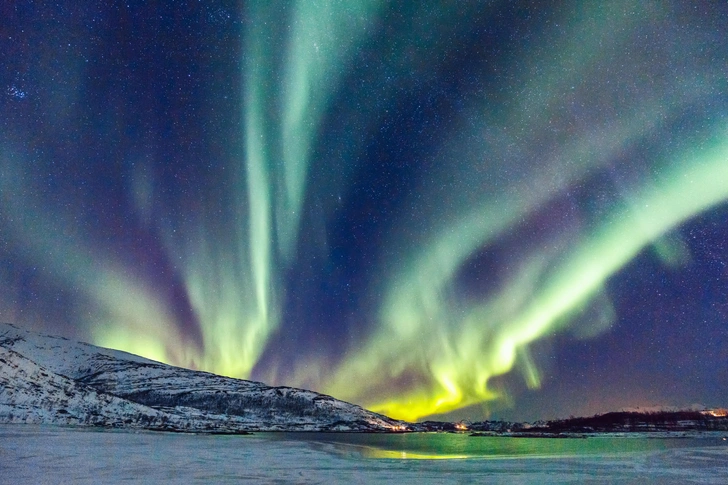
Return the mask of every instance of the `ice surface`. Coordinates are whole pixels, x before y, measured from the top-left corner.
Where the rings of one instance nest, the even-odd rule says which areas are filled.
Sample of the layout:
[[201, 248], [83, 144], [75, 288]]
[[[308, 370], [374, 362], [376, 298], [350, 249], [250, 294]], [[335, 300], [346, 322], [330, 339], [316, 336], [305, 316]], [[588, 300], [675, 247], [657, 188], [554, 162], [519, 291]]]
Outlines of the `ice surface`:
[[[389, 458], [370, 458], [371, 447], [360, 443], [347, 445], [330, 434], [301, 435], [265, 433], [248, 436], [221, 436], [100, 430], [26, 425], [0, 425], [0, 483], [169, 483], [368, 483], [534, 483], [658, 483], [663, 484], [696, 483], [724, 484], [728, 482], [728, 445], [719, 440], [684, 440], [685, 446], [644, 451], [599, 453], [580, 456], [530, 456], [435, 460], [413, 460]], [[460, 435], [462, 440], [475, 439]], [[519, 440], [515, 438], [498, 438], [504, 440]]]

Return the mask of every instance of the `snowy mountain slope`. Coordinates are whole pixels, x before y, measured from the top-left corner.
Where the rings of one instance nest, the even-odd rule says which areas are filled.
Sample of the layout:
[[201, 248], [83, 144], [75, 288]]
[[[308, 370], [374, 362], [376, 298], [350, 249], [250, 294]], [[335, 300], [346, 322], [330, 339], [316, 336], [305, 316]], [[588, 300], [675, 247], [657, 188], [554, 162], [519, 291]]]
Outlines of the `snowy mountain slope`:
[[404, 429], [406, 424], [315, 392], [285, 387], [270, 387], [261, 383], [224, 377], [170, 366], [123, 352], [98, 347], [61, 338], [31, 333], [9, 324], [0, 324], [0, 422], [32, 422], [136, 427], [189, 431], [237, 432], [255, 430], [305, 430], [388, 431]]
[[109, 395], [47, 370], [12, 350], [0, 347], [0, 414], [5, 422], [49, 423], [66, 424], [127, 424], [140, 426], [161, 421], [163, 413], [148, 407]]
[[102, 392], [61, 375], [53, 373], [15, 352], [0, 346], [0, 422], [44, 424], [78, 425], [137, 428], [175, 431], [208, 432], [243, 432], [257, 424], [248, 420], [205, 413], [197, 409], [180, 406], [168, 409], [156, 409]]
[[305, 424], [320, 419], [332, 422], [341, 421], [374, 420], [378, 426], [388, 426], [381, 418], [358, 407], [314, 392], [285, 387], [270, 387], [260, 383], [223, 377], [208, 373], [185, 370], [158, 364], [143, 364], [121, 361], [104, 356], [90, 358], [91, 367], [98, 370], [77, 380], [93, 387], [136, 402], [155, 407], [185, 406], [218, 414], [250, 418], [255, 417], [267, 425]]
[[130, 353], [95, 346], [85, 343], [73, 341], [63, 337], [43, 335], [27, 331], [7, 323], [0, 323], [0, 345], [26, 356], [32, 355], [34, 362], [43, 367], [55, 373], [69, 377], [73, 379], [85, 374], [84, 364], [93, 356], [103, 355], [114, 359], [132, 362], [157, 364], [159, 363]]

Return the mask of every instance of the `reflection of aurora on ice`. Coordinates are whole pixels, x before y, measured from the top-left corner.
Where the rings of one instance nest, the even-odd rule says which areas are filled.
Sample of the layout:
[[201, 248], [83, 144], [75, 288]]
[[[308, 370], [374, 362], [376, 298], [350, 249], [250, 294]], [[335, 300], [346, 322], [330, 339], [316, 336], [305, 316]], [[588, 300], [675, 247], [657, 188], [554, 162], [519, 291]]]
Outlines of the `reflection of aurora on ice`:
[[[19, 164], [4, 163], [0, 181], [7, 226], [57, 280], [67, 287], [79, 288], [96, 309], [84, 315], [93, 342], [168, 362], [237, 377], [251, 377], [320, 390], [398, 418], [414, 419], [503, 397], [488, 381], [519, 367], [529, 387], [538, 387], [542, 380], [528, 345], [568, 326], [592, 325], [580, 333], [595, 335], [608, 326], [612, 311], [605, 284], [646, 248], [655, 247], [668, 265], [684, 257], [677, 228], [692, 218], [724, 204], [728, 197], [728, 131], [725, 125], [725, 77], [715, 60], [725, 45], [704, 52], [701, 17], [681, 17], [670, 1], [642, 7], [623, 1], [592, 9], [578, 3], [518, 39], [503, 43], [501, 54], [478, 57], [459, 75], [478, 87], [445, 88], [459, 48], [475, 49], [469, 43], [478, 22], [488, 23], [491, 14], [472, 7], [414, 8], [401, 14], [412, 21], [389, 20], [387, 6], [376, 0], [348, 4], [324, 0], [291, 2], [284, 27], [279, 7], [257, 2], [246, 8], [239, 73], [242, 80], [239, 164], [199, 181], [200, 204], [170, 208], [157, 203], [168, 182], [155, 178], [154, 162], [137, 164], [128, 187], [140, 219], [160, 240], [173, 272], [183, 288], [191, 317], [180, 317], [177, 302], [116, 253], [99, 249], [63, 208], [50, 213], [32, 194], [35, 183]], [[356, 225], [347, 219], [367, 190], [382, 190], [378, 203], [390, 205], [387, 192], [365, 177], [372, 147], [385, 130], [404, 132], [421, 151], [405, 188], [400, 189], [370, 247], [359, 284], [347, 321], [322, 323], [304, 315], [289, 320], [299, 294], [317, 294], [292, 275], [331, 271], [332, 227]], [[464, 296], [470, 262], [495, 253], [499, 262], [478, 276], [482, 281]], [[416, 107], [427, 98], [438, 98], [408, 127], [409, 103]], [[597, 306], [604, 321], [582, 323], [578, 313]], [[413, 134], [435, 120], [439, 121], [422, 139]], [[330, 339], [326, 325], [341, 326]], [[381, 157], [396, 159], [405, 154], [388, 152]], [[46, 234], [66, 234], [51, 243]], [[388, 21], [392, 32], [381, 35]]]

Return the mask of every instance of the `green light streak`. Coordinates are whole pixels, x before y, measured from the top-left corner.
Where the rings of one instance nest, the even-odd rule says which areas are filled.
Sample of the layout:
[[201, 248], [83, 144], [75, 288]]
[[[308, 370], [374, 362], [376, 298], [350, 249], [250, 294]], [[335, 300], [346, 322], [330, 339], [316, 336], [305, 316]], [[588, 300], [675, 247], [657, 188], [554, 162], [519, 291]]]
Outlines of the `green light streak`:
[[312, 145], [332, 91], [337, 85], [344, 71], [343, 66], [350, 61], [353, 49], [367, 32], [367, 28], [378, 8], [381, 0], [366, 0], [354, 2], [342, 2], [334, 0], [302, 0], [296, 2], [293, 14], [284, 85], [285, 99], [281, 131], [282, 135], [283, 175], [277, 207], [277, 230], [280, 252], [286, 262], [292, 260], [303, 206], [308, 168], [310, 161]]
[[244, 375], [248, 375], [263, 349], [269, 333], [278, 325], [277, 319], [272, 319], [271, 302], [272, 285], [271, 276], [272, 269], [271, 252], [271, 204], [270, 183], [267, 168], [266, 140], [262, 124], [265, 118], [262, 111], [260, 86], [265, 82], [265, 74], [259, 65], [266, 56], [261, 55], [262, 46], [258, 45], [260, 41], [257, 37], [251, 43], [252, 59], [261, 59], [247, 64], [245, 71], [248, 75], [246, 82], [247, 94], [245, 98], [246, 114], [246, 152], [247, 186], [249, 209], [249, 229], [250, 233], [249, 248], [250, 267], [252, 272], [252, 285], [254, 292], [253, 316], [246, 323], [247, 337], [244, 342], [241, 356], [246, 362], [247, 370]]
[[254, 7], [251, 12], [253, 28], [246, 35], [245, 44], [247, 56], [242, 66], [244, 85], [243, 99], [245, 152], [241, 165], [234, 173], [237, 177], [233, 185], [231, 219], [223, 226], [224, 235], [218, 235], [221, 229], [206, 227], [206, 221], [200, 221], [202, 226], [186, 250], [182, 251], [185, 284], [203, 336], [204, 351], [194, 360], [194, 367], [234, 377], [248, 377], [264, 349], [269, 336], [279, 325], [277, 295], [280, 290], [274, 276], [277, 271], [274, 261], [273, 246], [276, 240], [271, 228], [273, 219], [271, 179], [269, 118], [266, 114], [269, 92], [268, 81], [272, 76], [270, 49], [266, 42], [267, 37], [266, 22], [273, 14], [268, 7]]
[[40, 199], [32, 177], [26, 170], [31, 164], [17, 162], [23, 158], [6, 147], [0, 165], [4, 169], [0, 173], [0, 213], [4, 227], [9, 227], [8, 236], [23, 247], [27, 257], [43, 276], [78, 295], [79, 300], [90, 302], [83, 312], [86, 331], [97, 344], [121, 349], [161, 361], [190, 362], [188, 344], [177, 330], [173, 318], [159, 301], [159, 296], [155, 290], [123, 269], [123, 265], [108, 252], [90, 246], [80, 235], [85, 233], [73, 213], [74, 204], [63, 205], [69, 211], [58, 210], [50, 212], [46, 209], [47, 202]]

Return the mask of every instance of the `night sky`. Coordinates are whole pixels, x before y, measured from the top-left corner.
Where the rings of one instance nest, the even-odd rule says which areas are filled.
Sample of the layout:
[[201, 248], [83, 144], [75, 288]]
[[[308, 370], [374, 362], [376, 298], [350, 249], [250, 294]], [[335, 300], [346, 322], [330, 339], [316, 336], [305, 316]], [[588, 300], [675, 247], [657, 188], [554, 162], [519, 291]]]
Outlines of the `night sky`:
[[230, 2], [106, 2], [64, 0], [1, 2], [0, 13], [0, 321], [132, 352], [169, 363], [274, 384], [311, 388], [398, 418], [534, 419], [582, 415], [637, 406], [728, 406], [728, 3], [720, 1], [401, 2], [325, 0]]

